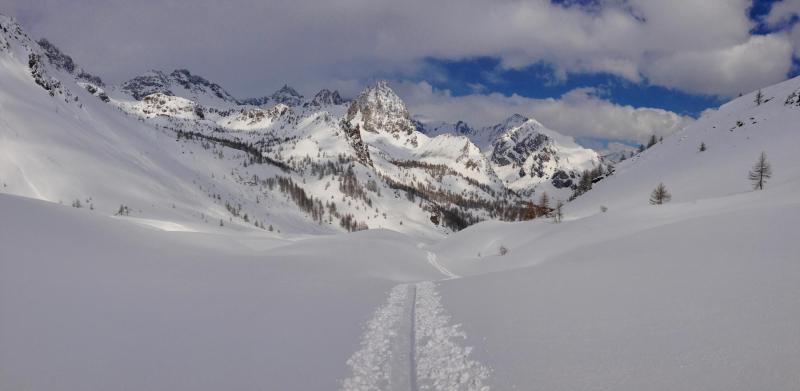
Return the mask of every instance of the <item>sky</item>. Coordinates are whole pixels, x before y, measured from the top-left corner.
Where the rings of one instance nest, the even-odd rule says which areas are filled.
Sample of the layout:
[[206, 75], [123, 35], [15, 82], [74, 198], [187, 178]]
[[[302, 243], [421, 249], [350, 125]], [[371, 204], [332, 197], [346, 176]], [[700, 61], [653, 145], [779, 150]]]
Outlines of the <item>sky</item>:
[[548, 127], [588, 143], [604, 145], [609, 141], [642, 142], [651, 134], [668, 135], [731, 98], [800, 74], [800, 0], [404, 0], [134, 0], [0, 0], [0, 12], [14, 17], [36, 38], [46, 37], [88, 70], [115, 84], [149, 70], [186, 68], [219, 84], [238, 97], [265, 96], [287, 83], [308, 96], [323, 88], [337, 89], [349, 98], [377, 79], [388, 79], [414, 115], [425, 121], [464, 121], [476, 127], [496, 123], [515, 113], [534, 117]]

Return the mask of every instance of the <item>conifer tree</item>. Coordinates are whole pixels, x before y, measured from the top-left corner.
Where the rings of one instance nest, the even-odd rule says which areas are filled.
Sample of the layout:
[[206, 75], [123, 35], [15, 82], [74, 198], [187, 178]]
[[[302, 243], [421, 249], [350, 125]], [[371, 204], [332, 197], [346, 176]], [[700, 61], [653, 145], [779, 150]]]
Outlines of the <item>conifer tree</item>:
[[667, 190], [664, 184], [660, 183], [652, 192], [650, 198], [650, 204], [655, 205], [660, 205], [671, 200], [671, 194]]
[[648, 149], [655, 145], [658, 141], [654, 133], [650, 138], [647, 144], [646, 148]]
[[706, 151], [707, 148], [704, 142], [701, 142], [700, 146], [699, 147], [699, 152], [702, 152]]
[[755, 97], [755, 103], [759, 106], [762, 104], [764, 99], [763, 94], [761, 90], [758, 90], [758, 91]]
[[772, 175], [772, 171], [770, 163], [767, 160], [766, 152], [762, 152], [753, 168], [749, 174], [749, 178], [753, 183], [754, 189], [759, 190], [763, 190], [764, 186], [766, 182]]

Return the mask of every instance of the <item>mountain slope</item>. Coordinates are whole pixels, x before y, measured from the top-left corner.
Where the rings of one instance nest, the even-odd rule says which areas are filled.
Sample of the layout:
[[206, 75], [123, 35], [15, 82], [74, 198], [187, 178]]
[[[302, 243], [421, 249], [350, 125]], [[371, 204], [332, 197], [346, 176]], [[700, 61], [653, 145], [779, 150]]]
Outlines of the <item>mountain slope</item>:
[[[800, 336], [795, 332], [800, 316], [797, 307], [800, 247], [792, 232], [800, 216], [800, 156], [800, 134], [792, 127], [800, 118], [800, 111], [788, 97], [800, 89], [800, 77], [761, 90], [771, 101], [756, 106], [752, 93], [731, 102], [641, 154], [617, 165], [617, 171], [566, 206], [564, 223], [537, 220], [521, 223], [483, 222], [455, 234], [428, 248], [445, 268], [471, 277], [441, 282], [442, 302], [454, 318], [462, 320], [465, 334], [486, 338], [475, 350], [475, 358], [494, 367], [492, 387], [509, 390], [520, 384], [538, 384], [552, 390], [591, 389], [640, 390], [704, 389], [709, 390], [792, 389], [800, 385], [795, 369], [800, 363]], [[765, 150], [775, 172], [764, 191], [755, 191], [746, 175], [761, 152]], [[649, 205], [650, 192], [661, 181], [672, 194], [672, 201], [663, 205]], [[709, 147], [702, 153], [697, 148], [702, 141]]]

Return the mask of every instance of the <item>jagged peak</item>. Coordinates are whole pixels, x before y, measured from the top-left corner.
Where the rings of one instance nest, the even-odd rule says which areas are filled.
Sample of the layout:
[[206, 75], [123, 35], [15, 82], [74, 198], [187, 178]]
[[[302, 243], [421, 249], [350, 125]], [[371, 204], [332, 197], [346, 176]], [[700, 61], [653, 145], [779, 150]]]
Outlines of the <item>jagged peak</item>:
[[380, 80], [373, 85], [364, 89], [349, 107], [346, 119], [350, 121], [360, 118], [364, 130], [375, 133], [381, 130], [390, 133], [397, 135], [401, 133], [411, 135], [417, 128], [410, 115], [403, 101], [389, 86], [388, 81]]
[[377, 80], [375, 84], [364, 89], [356, 100], [362, 105], [376, 105], [388, 114], [405, 117], [410, 120], [410, 115], [403, 101], [393, 90], [390, 86], [388, 80]]
[[332, 91], [327, 89], [322, 89], [316, 94], [312, 100], [311, 104], [316, 106], [333, 105], [339, 105], [345, 102], [341, 97], [337, 90]]
[[190, 96], [185, 97], [195, 100], [200, 99], [202, 95], [213, 95], [213, 98], [221, 100], [225, 102], [238, 103], [238, 101], [219, 85], [210, 81], [203, 77], [192, 73], [187, 69], [180, 68], [174, 70], [168, 74], [160, 70], [152, 69], [123, 83], [121, 89], [140, 101], [143, 97], [156, 92], [161, 92], [167, 95], [175, 95], [175, 88], [181, 87], [190, 92]]
[[289, 84], [284, 84], [284, 86], [280, 88], [280, 89], [273, 93], [272, 97], [278, 96], [282, 96], [287, 95], [297, 97], [302, 97], [302, 95], [298, 93], [295, 89], [289, 86], [287, 85]]

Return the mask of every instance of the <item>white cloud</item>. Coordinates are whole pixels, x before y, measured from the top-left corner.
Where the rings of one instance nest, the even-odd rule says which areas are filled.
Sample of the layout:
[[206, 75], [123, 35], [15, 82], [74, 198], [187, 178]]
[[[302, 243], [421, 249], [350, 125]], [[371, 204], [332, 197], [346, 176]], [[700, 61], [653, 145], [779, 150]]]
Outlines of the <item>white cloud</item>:
[[680, 52], [660, 59], [646, 67], [646, 71], [652, 83], [676, 88], [693, 93], [707, 93], [725, 96], [730, 96], [751, 91], [784, 79], [791, 68], [793, 48], [788, 35], [781, 33], [764, 36], [753, 36], [741, 44], [714, 50]]
[[[0, 0], [0, 9], [18, 15], [37, 36], [47, 36], [90, 68], [117, 81], [152, 67], [164, 68], [187, 67], [222, 83], [239, 95], [253, 95], [257, 90], [290, 82], [310, 92], [331, 80], [363, 80], [386, 75], [410, 75], [418, 71], [422, 58], [460, 59], [477, 56], [499, 56], [504, 67], [522, 67], [541, 61], [549, 63], [562, 78], [577, 72], [607, 72], [637, 83], [649, 78], [655, 84], [700, 93], [729, 95], [786, 78], [781, 72], [791, 59], [792, 50], [786, 50], [789, 38], [780, 34], [764, 38], [750, 36], [753, 23], [747, 16], [750, 0], [607, 0], [590, 7], [556, 5], [547, 0], [405, 0], [337, 0], [312, 2], [288, 0], [169, 0], [107, 1], [85, 0]], [[796, 1], [777, 3], [771, 17], [778, 21], [795, 8]], [[702, 82], [697, 84], [688, 73], [696, 64], [702, 67], [695, 70]], [[747, 60], [746, 52], [757, 52], [761, 65]]]
[[792, 17], [795, 16], [800, 15], [800, 2], [789, 0], [783, 0], [785, 1], [778, 2], [773, 5], [769, 13], [765, 18], [765, 22], [772, 26], [777, 26], [781, 24], [789, 22]]
[[650, 108], [636, 108], [625, 105], [619, 105], [602, 98], [594, 88], [581, 88], [570, 91], [559, 98], [535, 99], [515, 95], [509, 96], [498, 94], [454, 96], [448, 91], [437, 90], [424, 81], [419, 83], [396, 83], [392, 86], [406, 102], [411, 112], [424, 118], [452, 122], [463, 120], [474, 126], [482, 126], [497, 123], [515, 113], [533, 117], [552, 129], [574, 137], [589, 137], [622, 140], [634, 140], [643, 142], [652, 134], [666, 136], [684, 127], [693, 121], [692, 117], [682, 116], [666, 110]]

